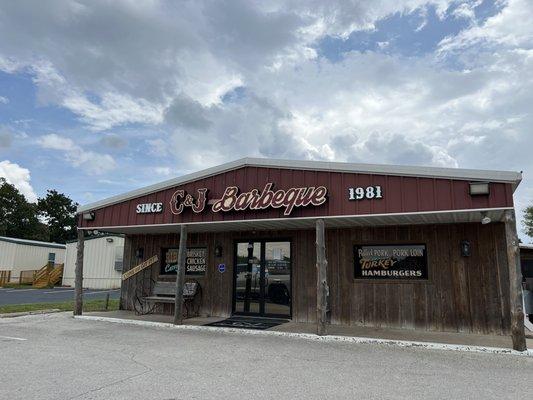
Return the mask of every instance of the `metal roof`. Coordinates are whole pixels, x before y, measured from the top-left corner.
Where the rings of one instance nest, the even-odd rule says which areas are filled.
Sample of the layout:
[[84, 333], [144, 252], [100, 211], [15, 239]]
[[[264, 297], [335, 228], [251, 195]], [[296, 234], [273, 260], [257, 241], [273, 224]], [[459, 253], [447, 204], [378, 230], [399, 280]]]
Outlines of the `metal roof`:
[[67, 247], [63, 244], [55, 243], [38, 241], [23, 239], [7, 237], [0, 236], [0, 241], [18, 244], [34, 246], [40, 247], [59, 248], [64, 249]]
[[409, 176], [478, 181], [503, 182], [513, 184], [514, 191], [522, 179], [522, 172], [448, 168], [412, 166], [353, 163], [314, 161], [255, 158], [243, 158], [237, 160], [148, 186], [78, 207], [78, 213], [93, 210], [183, 184], [247, 166], [258, 167], [337, 172], [358, 173], [381, 175]]

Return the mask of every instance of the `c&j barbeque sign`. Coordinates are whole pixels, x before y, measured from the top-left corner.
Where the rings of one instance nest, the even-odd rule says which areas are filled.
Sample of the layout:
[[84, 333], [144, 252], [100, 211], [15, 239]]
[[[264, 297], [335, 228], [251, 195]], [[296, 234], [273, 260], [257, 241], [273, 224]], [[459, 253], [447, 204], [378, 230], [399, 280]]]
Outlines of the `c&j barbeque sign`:
[[327, 198], [327, 190], [325, 186], [292, 188], [286, 189], [274, 189], [272, 183], [267, 183], [261, 190], [255, 189], [245, 192], [240, 192], [238, 187], [234, 186], [228, 186], [225, 190], [221, 198], [213, 199], [208, 199], [208, 189], [204, 188], [197, 189], [195, 194], [188, 193], [184, 190], [178, 190], [174, 192], [170, 201], [170, 209], [173, 214], [181, 214], [185, 209], [189, 208], [196, 213], [200, 213], [205, 210], [207, 205], [211, 205], [211, 211], [215, 213], [234, 211], [257, 210], [263, 210], [271, 208], [279, 208], [283, 210], [284, 215], [290, 215], [295, 208], [304, 207], [309, 205], [318, 206], [326, 202]]
[[428, 276], [427, 253], [425, 244], [403, 244], [399, 245], [358, 245], [354, 246], [354, 279], [377, 280], [427, 280]]

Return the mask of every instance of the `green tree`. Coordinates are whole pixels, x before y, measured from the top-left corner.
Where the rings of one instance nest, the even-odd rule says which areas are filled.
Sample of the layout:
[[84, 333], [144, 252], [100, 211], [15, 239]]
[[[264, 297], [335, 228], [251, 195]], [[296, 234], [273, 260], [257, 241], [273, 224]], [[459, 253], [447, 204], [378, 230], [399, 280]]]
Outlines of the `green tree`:
[[37, 205], [41, 219], [47, 223], [50, 236], [50, 240], [54, 242], [65, 243], [67, 240], [76, 238], [76, 220], [75, 215], [78, 204], [65, 195], [54, 190], [48, 190], [45, 198], [39, 198]]
[[533, 205], [528, 207], [527, 207], [524, 212], [524, 219], [523, 221], [525, 234], [526, 233], [529, 237], [533, 238]]
[[4, 178], [0, 178], [0, 235], [4, 236], [36, 240], [49, 241], [48, 227], [40, 222], [38, 218], [37, 205], [27, 201], [14, 185], [8, 183]]

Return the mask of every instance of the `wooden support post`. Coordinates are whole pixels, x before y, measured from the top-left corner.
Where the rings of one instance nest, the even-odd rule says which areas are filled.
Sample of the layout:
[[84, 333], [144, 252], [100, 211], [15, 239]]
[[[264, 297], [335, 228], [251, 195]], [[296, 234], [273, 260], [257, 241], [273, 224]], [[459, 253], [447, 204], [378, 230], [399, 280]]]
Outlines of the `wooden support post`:
[[183, 320], [183, 291], [185, 271], [186, 254], [187, 232], [187, 226], [181, 224], [180, 239], [176, 280], [176, 291], [175, 302], [174, 319], [173, 323], [177, 325], [178, 324], [182, 324]]
[[316, 255], [317, 263], [316, 261], [317, 277], [317, 335], [325, 335], [326, 333], [329, 288], [327, 284], [327, 263], [325, 249], [325, 231], [324, 222], [321, 218], [316, 221]]
[[82, 291], [83, 281], [83, 269], [84, 247], [84, 232], [82, 229], [78, 229], [77, 255], [75, 271], [75, 300], [74, 315], [82, 315], [83, 301], [83, 295]]
[[527, 350], [525, 335], [522, 284], [522, 277], [519, 252], [518, 240], [516, 228], [516, 223], [514, 210], [507, 210], [505, 213], [505, 226], [507, 249], [507, 258], [509, 271], [510, 287], [511, 324], [511, 333], [513, 345], [513, 349], [519, 351], [523, 351]]
[[105, 304], [105, 311], [108, 311], [109, 306], [110, 294], [109, 292], [106, 293]]

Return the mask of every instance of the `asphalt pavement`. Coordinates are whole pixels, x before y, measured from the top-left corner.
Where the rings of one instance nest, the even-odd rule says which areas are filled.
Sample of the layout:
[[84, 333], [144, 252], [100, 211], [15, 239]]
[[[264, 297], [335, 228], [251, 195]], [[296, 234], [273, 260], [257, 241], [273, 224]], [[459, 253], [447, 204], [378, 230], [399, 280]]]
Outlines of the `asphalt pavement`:
[[533, 357], [419, 349], [370, 344], [330, 343], [300, 339], [213, 332], [200, 332], [128, 325], [105, 322], [73, 319], [70, 313], [54, 314], [0, 319], [0, 350], [2, 370], [0, 398], [5, 399], [205, 399], [477, 399], [524, 399], [532, 396]]
[[[58, 288], [46, 289], [38, 289], [28, 288], [22, 289], [0, 288], [0, 305], [38, 303], [60, 302], [73, 300], [74, 296], [74, 288]], [[109, 291], [111, 299], [118, 299], [120, 296], [120, 289], [108, 290], [93, 290], [87, 289], [83, 291], [84, 299], [88, 300], [105, 298]]]

